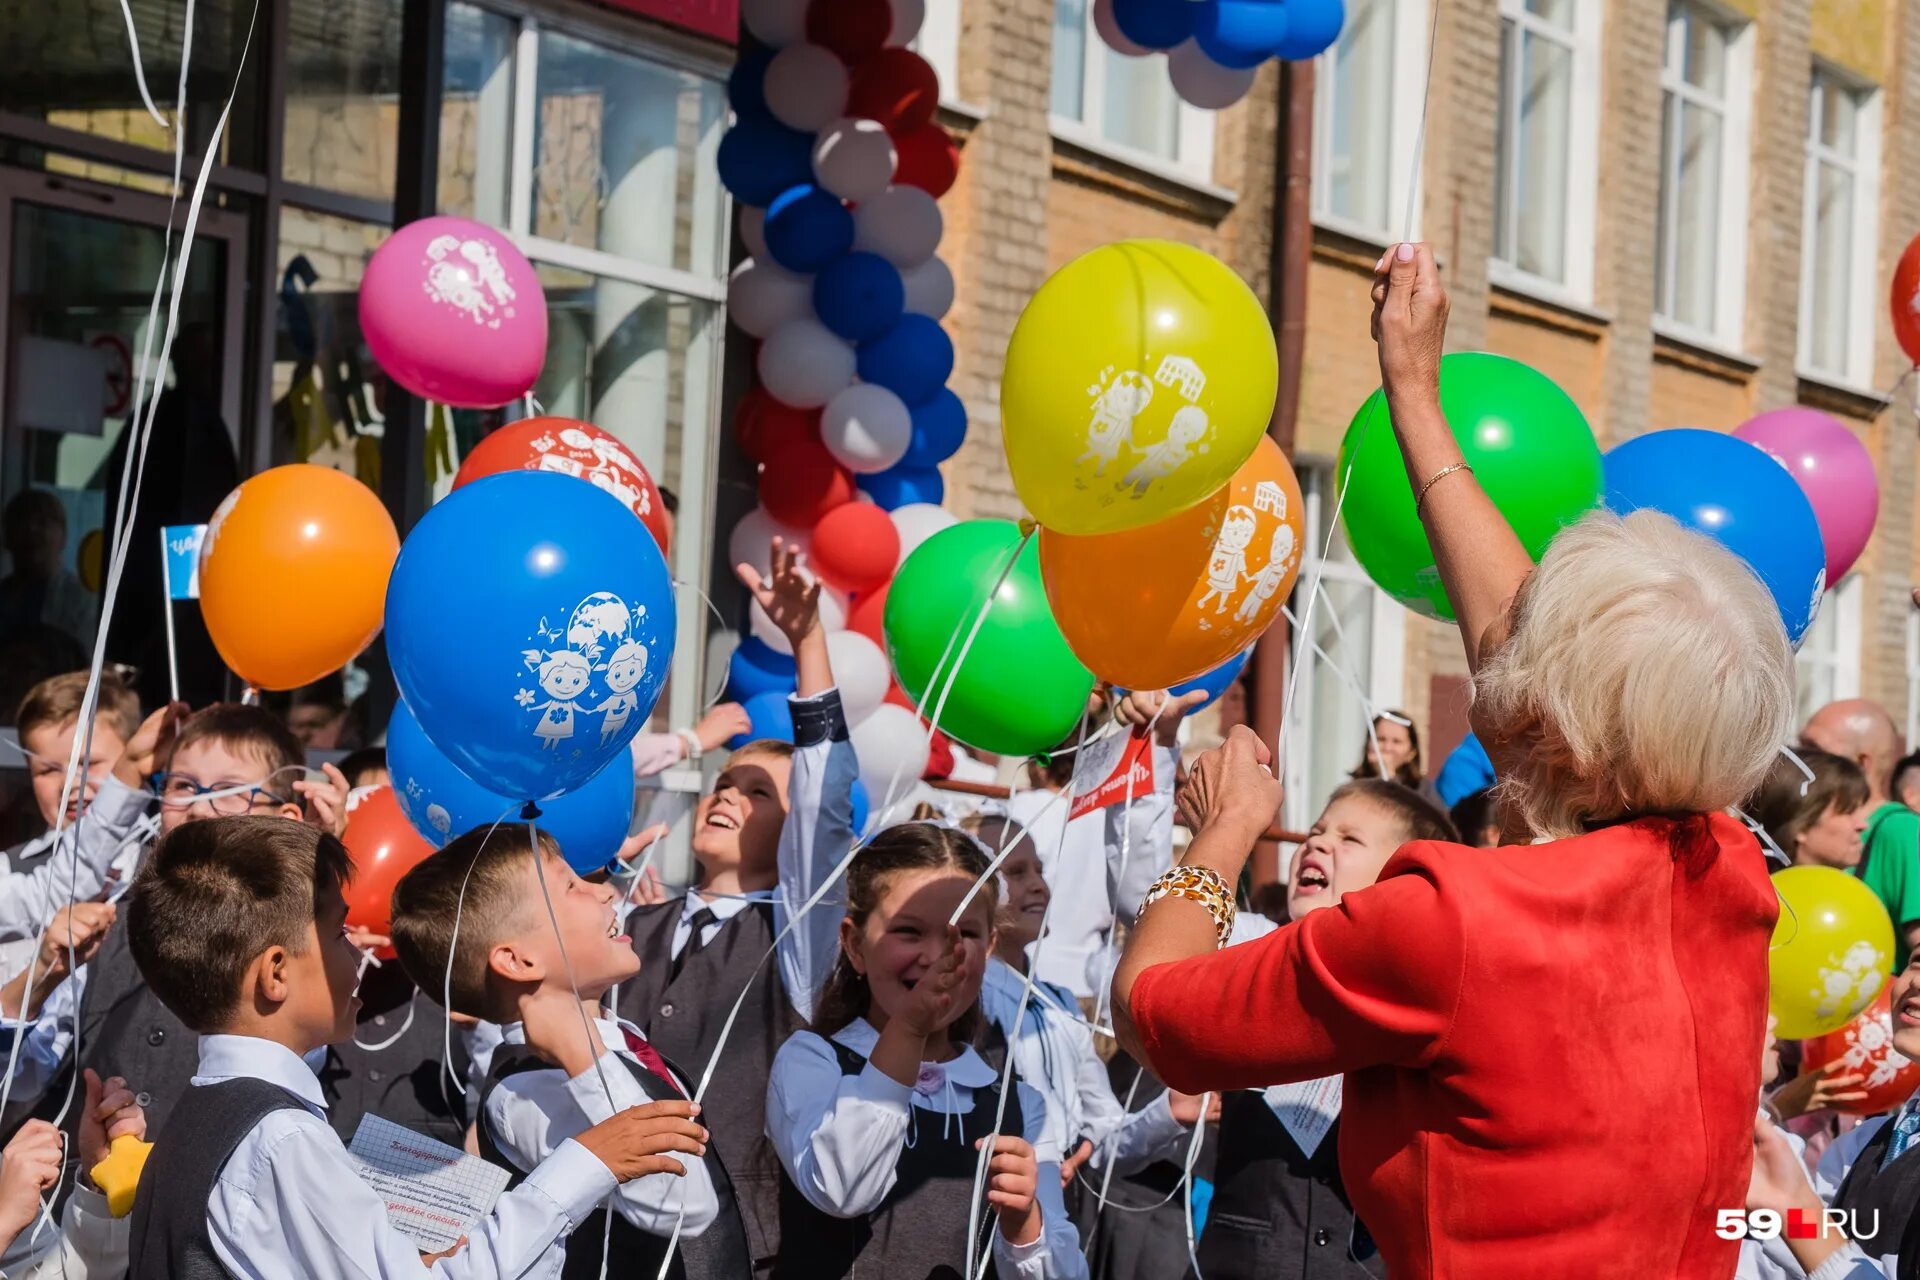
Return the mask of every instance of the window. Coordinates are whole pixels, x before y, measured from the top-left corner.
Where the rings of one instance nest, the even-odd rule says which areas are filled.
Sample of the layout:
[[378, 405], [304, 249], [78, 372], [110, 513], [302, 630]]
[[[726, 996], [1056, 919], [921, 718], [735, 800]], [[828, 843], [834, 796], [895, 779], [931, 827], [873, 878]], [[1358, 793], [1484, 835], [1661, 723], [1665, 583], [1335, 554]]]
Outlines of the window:
[[1107, 47], [1091, 25], [1091, 0], [1055, 0], [1050, 111], [1054, 132], [1066, 140], [1100, 151], [1115, 152], [1129, 161], [1172, 170], [1191, 180], [1211, 181], [1214, 113], [1184, 105], [1174, 93], [1164, 56], [1126, 57]]
[[1851, 573], [1828, 595], [1796, 654], [1797, 723], [1803, 724], [1815, 711], [1833, 700], [1859, 696], [1861, 673], [1861, 575]]
[[1803, 236], [1799, 361], [1804, 370], [1861, 385], [1871, 382], [1876, 289], [1874, 279], [1877, 233], [1879, 96], [1824, 66], [1815, 65], [1810, 81]]
[[1656, 262], [1656, 315], [1670, 327], [1737, 348], [1744, 294], [1746, 199], [1751, 44], [1748, 29], [1691, 0], [1670, 6], [1664, 64], [1660, 210]]
[[1397, 240], [1407, 232], [1405, 220], [1417, 178], [1412, 150], [1421, 104], [1415, 90], [1425, 72], [1427, 6], [1414, 0], [1354, 0], [1338, 43], [1321, 57], [1316, 81], [1314, 214], [1317, 220], [1382, 241]]
[[[1306, 830], [1328, 797], [1363, 757], [1370, 718], [1380, 710], [1399, 707], [1404, 699], [1404, 607], [1373, 585], [1339, 531], [1335, 532], [1321, 581], [1322, 597], [1311, 613], [1312, 645], [1303, 645], [1297, 628], [1291, 640], [1301, 667], [1292, 685], [1295, 702], [1287, 727], [1288, 747], [1282, 763], [1287, 789], [1283, 815], [1288, 829]], [[1306, 505], [1306, 552], [1291, 604], [1294, 618], [1307, 622], [1308, 590], [1314, 580], [1335, 490], [1331, 466], [1303, 466], [1300, 471]]]
[[958, 97], [958, 55], [961, 0], [927, 0], [925, 16], [919, 33], [910, 46], [922, 55], [934, 69], [940, 81], [942, 102], [955, 101]]
[[1493, 246], [1494, 278], [1501, 283], [1562, 293], [1584, 302], [1592, 294], [1600, 5], [1593, 0], [1501, 0], [1501, 48]]
[[288, 181], [382, 201], [392, 199], [397, 158], [402, 0], [349, 0], [325, 5], [294, 4], [289, 11], [283, 174]]

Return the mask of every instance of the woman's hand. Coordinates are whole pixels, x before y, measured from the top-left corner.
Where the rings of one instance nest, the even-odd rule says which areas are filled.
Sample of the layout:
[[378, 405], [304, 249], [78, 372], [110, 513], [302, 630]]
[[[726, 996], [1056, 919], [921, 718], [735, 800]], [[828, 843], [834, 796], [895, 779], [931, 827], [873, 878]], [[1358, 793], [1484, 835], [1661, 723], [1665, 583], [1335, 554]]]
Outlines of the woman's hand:
[[1002, 1235], [1015, 1246], [1032, 1244], [1040, 1238], [1043, 1222], [1036, 1198], [1038, 1166], [1033, 1147], [1023, 1139], [999, 1134], [992, 1139], [993, 1151], [988, 1168], [987, 1201], [997, 1215]]
[[1177, 792], [1176, 803], [1184, 823], [1195, 833], [1195, 846], [1200, 844], [1202, 835], [1212, 833], [1201, 856], [1195, 856], [1192, 845], [1185, 861], [1210, 866], [1231, 884], [1235, 883], [1254, 845], [1277, 815], [1285, 789], [1271, 771], [1272, 752], [1249, 727], [1235, 726], [1220, 747], [1202, 754], [1189, 769], [1186, 782]]
[[1397, 410], [1404, 405], [1438, 403], [1440, 361], [1443, 354], [1450, 303], [1429, 245], [1404, 243], [1384, 254], [1376, 265], [1372, 296], [1373, 305], [1372, 332], [1377, 345], [1383, 384], [1389, 405]]
[[1804, 1073], [1777, 1089], [1769, 1099], [1785, 1120], [1832, 1108], [1839, 1103], [1864, 1100], [1868, 1096], [1866, 1090], [1858, 1088], [1866, 1079], [1864, 1074], [1848, 1070], [1844, 1060], [1834, 1060], [1818, 1070]]

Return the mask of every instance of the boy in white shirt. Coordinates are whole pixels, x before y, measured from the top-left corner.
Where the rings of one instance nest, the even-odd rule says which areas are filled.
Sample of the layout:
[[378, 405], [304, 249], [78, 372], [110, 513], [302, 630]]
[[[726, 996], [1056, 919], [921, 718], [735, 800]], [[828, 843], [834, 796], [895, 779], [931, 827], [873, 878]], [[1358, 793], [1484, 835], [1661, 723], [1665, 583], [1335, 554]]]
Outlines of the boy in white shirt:
[[[637, 975], [642, 962], [621, 926], [618, 893], [611, 885], [586, 882], [571, 870], [549, 835], [541, 834], [536, 852], [526, 825], [469, 831], [407, 873], [393, 893], [392, 937], [401, 962], [418, 986], [455, 1012], [501, 1025], [505, 1042], [494, 1051], [480, 1095], [475, 1134], [480, 1154], [520, 1179], [593, 1124], [625, 1108], [689, 1098], [693, 1083], [659, 1054], [637, 1027], [604, 1011], [612, 987]], [[669, 1276], [747, 1278], [753, 1263], [730, 1179], [714, 1148], [678, 1169], [637, 1179], [623, 1187], [612, 1204], [618, 1215], [610, 1226], [597, 1213], [568, 1242], [566, 1276], [599, 1276], [602, 1244], [634, 1275], [657, 1275], [677, 1226], [681, 1236]]]
[[555, 1245], [622, 1181], [680, 1167], [665, 1152], [699, 1153], [706, 1139], [687, 1102], [659, 1103], [622, 1112], [567, 1141], [518, 1188], [506, 1193], [454, 1251], [428, 1258], [388, 1223], [385, 1199], [360, 1181], [341, 1141], [326, 1123], [321, 1085], [302, 1057], [353, 1032], [360, 953], [346, 938], [343, 887], [351, 872], [350, 856], [336, 838], [311, 826], [268, 817], [242, 816], [183, 824], [161, 839], [127, 898], [125, 923], [134, 957], [152, 991], [200, 1037], [198, 1073], [159, 1135], [140, 1183], [132, 1220], [131, 1280], [194, 1280], [235, 1275], [274, 1280], [440, 1275], [485, 1278], [559, 1275], [565, 1252]]

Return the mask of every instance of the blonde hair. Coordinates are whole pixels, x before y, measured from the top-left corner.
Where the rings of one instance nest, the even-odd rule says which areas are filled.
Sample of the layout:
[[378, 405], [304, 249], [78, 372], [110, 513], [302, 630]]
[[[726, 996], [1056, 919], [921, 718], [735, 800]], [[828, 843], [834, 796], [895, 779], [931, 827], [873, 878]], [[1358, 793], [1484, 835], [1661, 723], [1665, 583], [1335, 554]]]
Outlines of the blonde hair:
[[1760, 785], [1792, 729], [1795, 703], [1792, 653], [1772, 598], [1756, 576], [1723, 546], [1659, 513], [1642, 510], [1625, 517], [1596, 511], [1557, 535], [1516, 600], [1513, 634], [1473, 679], [1475, 718], [1496, 742], [1508, 744], [1513, 763], [1498, 792], [1503, 811], [1520, 816], [1537, 834], [1557, 838], [1578, 834], [1587, 823], [1638, 813], [1688, 813], [1718, 810], [1740, 802]]

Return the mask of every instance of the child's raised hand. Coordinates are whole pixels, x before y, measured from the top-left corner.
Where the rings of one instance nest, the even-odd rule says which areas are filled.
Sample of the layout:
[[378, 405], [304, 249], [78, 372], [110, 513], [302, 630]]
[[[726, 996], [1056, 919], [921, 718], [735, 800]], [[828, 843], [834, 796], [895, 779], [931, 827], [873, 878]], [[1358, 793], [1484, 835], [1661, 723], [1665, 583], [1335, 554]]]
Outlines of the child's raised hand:
[[741, 704], [734, 702], [723, 702], [715, 706], [705, 714], [695, 726], [693, 731], [704, 751], [716, 750], [734, 737], [751, 731], [751, 720]]
[[801, 568], [799, 553], [778, 536], [772, 540], [770, 574], [764, 579], [754, 565], [743, 563], [736, 567], [737, 575], [769, 618], [797, 650], [801, 640], [819, 627], [818, 602], [821, 585]]
[[82, 1169], [89, 1172], [108, 1158], [113, 1140], [124, 1135], [144, 1140], [147, 1127], [145, 1113], [124, 1079], [116, 1076], [103, 1082], [92, 1068], [84, 1071], [86, 1094], [84, 1110], [80, 1118], [79, 1145]]
[[1790, 1119], [1833, 1107], [1839, 1103], [1862, 1100], [1868, 1095], [1860, 1087], [1866, 1080], [1865, 1074], [1849, 1070], [1844, 1059], [1836, 1059], [1817, 1071], [1808, 1071], [1782, 1086], [1771, 1095], [1770, 1101], [1783, 1118]]
[[34, 984], [49, 991], [72, 972], [74, 967], [88, 963], [99, 950], [117, 915], [117, 909], [113, 904], [98, 902], [76, 902], [59, 909], [41, 937], [39, 965]]
[[63, 1146], [60, 1131], [47, 1121], [36, 1119], [27, 1122], [0, 1153], [0, 1238], [8, 1244], [39, 1215], [41, 1194], [58, 1183], [63, 1166]]
[[1138, 732], [1151, 727], [1159, 744], [1168, 747], [1177, 745], [1179, 724], [1190, 711], [1206, 701], [1210, 695], [1204, 690], [1191, 690], [1184, 694], [1174, 695], [1165, 691], [1138, 690], [1127, 693], [1119, 702], [1115, 710], [1116, 719]]
[[659, 1172], [683, 1177], [685, 1162], [668, 1153], [680, 1153], [697, 1157], [705, 1155], [708, 1131], [692, 1119], [699, 1113], [699, 1105], [687, 1100], [672, 1100], [627, 1109], [579, 1134], [576, 1140], [604, 1164], [621, 1183]]
[[344, 774], [332, 763], [322, 764], [323, 780], [300, 779], [293, 784], [293, 789], [310, 803], [312, 824], [330, 832], [337, 838], [343, 838], [348, 820], [347, 800], [350, 789]]
[[957, 926], [948, 924], [943, 951], [908, 993], [906, 1006], [896, 1015], [905, 1027], [922, 1038], [929, 1038], [941, 1031], [952, 1021], [956, 997], [964, 966], [960, 948], [961, 935]]
[[1039, 1239], [1043, 1224], [1037, 1201], [1038, 1163], [1032, 1146], [1022, 1138], [999, 1134], [992, 1139], [993, 1151], [988, 1168], [986, 1200], [998, 1217], [1001, 1232], [1013, 1245], [1028, 1245]]
[[184, 702], [174, 702], [149, 714], [124, 747], [114, 767], [115, 776], [125, 785], [136, 788], [145, 784], [148, 778], [165, 766], [170, 758], [174, 738], [190, 710]]

